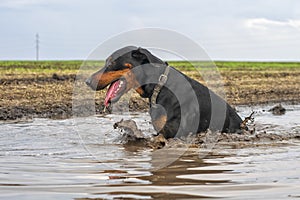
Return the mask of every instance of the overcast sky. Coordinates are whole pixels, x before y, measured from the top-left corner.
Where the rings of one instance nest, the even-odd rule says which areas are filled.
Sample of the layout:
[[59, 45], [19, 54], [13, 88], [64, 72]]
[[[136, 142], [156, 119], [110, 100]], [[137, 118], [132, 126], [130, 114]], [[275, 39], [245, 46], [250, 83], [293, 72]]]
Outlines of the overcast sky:
[[300, 0], [153, 0], [149, 1], [137, 0], [6, 0], [0, 0], [0, 60], [13, 59], [35, 59], [35, 34], [39, 32], [40, 40], [40, 59], [85, 59], [94, 48], [99, 44], [119, 33], [136, 29], [148, 27], [155, 27], [173, 30], [183, 34], [195, 41], [205, 49], [210, 57], [215, 60], [291, 60], [300, 61]]

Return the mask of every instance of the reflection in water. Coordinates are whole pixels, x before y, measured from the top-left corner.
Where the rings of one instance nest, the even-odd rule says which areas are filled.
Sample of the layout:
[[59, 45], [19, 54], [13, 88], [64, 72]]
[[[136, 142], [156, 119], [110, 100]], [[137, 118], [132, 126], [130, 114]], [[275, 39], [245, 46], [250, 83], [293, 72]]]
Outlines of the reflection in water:
[[[208, 150], [191, 148], [169, 165], [156, 168], [158, 162], [165, 163], [165, 159], [172, 156], [172, 151], [165, 155], [154, 157], [155, 151], [141, 148], [129, 150], [119, 143], [120, 133], [112, 128], [113, 123], [123, 118], [133, 118], [144, 132], [149, 134], [153, 133], [146, 114], [124, 115], [114, 115], [61, 120], [35, 119], [29, 122], [9, 123], [0, 123], [0, 198], [7, 199], [122, 199], [195, 199], [213, 197], [232, 199], [291, 199], [300, 198], [300, 140], [275, 141], [252, 145], [245, 148], [234, 148], [234, 145], [218, 145], [212, 151]], [[274, 116], [269, 113], [259, 112], [256, 118], [259, 128], [280, 134], [299, 132], [300, 106], [294, 106], [283, 116]], [[249, 114], [250, 110], [240, 107], [241, 114], [245, 116]], [[174, 156], [179, 152], [173, 151]], [[203, 153], [208, 155], [203, 157]]]

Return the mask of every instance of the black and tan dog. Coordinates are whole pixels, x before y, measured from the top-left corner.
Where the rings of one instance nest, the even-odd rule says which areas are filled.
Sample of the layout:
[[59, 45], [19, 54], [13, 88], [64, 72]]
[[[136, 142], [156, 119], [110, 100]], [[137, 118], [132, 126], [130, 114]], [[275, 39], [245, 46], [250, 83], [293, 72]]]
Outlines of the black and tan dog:
[[92, 75], [85, 83], [94, 90], [101, 90], [110, 85], [104, 103], [106, 107], [111, 103], [117, 102], [121, 96], [133, 88], [137, 92], [144, 98], [149, 98], [150, 102], [150, 113], [153, 125], [156, 131], [162, 134], [167, 138], [187, 135], [190, 133], [197, 133], [209, 129], [213, 131], [232, 132], [239, 132], [242, 120], [237, 114], [232, 107], [221, 98], [205, 86], [190, 78], [153, 55], [146, 49], [130, 46], [119, 49], [106, 59], [105, 67]]

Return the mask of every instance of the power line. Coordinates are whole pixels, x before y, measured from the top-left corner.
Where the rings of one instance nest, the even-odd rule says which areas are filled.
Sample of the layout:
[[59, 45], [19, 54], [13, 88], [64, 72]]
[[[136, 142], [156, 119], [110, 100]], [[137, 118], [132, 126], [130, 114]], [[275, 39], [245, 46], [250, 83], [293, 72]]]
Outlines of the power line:
[[39, 35], [37, 32], [36, 37], [36, 61], [40, 60], [39, 59]]

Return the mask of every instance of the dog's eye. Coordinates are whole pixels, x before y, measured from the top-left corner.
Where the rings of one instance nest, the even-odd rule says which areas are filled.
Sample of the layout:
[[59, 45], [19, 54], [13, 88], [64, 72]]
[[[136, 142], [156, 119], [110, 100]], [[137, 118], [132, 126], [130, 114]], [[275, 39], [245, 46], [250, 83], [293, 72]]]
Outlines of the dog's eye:
[[107, 68], [110, 69], [114, 66], [114, 62], [110, 62], [106, 63]]

